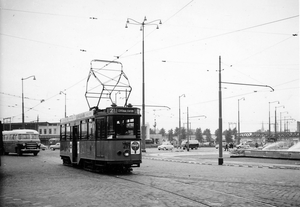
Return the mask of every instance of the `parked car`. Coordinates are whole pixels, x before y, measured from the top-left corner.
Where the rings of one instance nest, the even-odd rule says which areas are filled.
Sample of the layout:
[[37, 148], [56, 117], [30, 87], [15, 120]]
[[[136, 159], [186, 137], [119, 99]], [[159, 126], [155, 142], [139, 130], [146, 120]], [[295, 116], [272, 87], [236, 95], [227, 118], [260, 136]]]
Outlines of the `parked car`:
[[163, 143], [163, 144], [158, 146], [158, 150], [173, 150], [174, 146], [170, 143]]
[[189, 146], [190, 149], [198, 149], [199, 145], [200, 145], [198, 140], [189, 140], [189, 143], [187, 143], [187, 140], [183, 140], [181, 144], [181, 148], [182, 146], [184, 150], [185, 149]]
[[250, 145], [245, 143], [242, 143], [236, 146], [238, 150], [239, 149], [245, 149], [250, 148]]
[[55, 145], [50, 145], [50, 147], [49, 148], [54, 151], [56, 149], [60, 149], [60, 143], [56, 143]]
[[47, 149], [47, 146], [43, 145], [45, 144], [40, 144], [40, 149], [43, 150]]

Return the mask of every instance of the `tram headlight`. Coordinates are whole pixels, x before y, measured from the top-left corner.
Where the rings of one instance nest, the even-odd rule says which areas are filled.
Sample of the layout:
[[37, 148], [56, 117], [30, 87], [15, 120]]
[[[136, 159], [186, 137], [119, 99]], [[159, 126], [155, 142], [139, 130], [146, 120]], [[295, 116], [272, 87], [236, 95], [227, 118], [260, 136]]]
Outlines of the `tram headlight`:
[[130, 156], [129, 155], [129, 150], [124, 150], [123, 155], [126, 157]]

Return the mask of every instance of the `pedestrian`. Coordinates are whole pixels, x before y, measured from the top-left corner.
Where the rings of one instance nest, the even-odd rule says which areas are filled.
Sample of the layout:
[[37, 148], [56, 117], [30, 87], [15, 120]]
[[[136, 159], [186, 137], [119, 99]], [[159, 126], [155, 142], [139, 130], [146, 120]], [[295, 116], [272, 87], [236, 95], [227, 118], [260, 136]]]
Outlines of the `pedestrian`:
[[226, 143], [225, 147], [225, 151], [228, 151], [228, 144]]
[[255, 146], [257, 149], [258, 147], [258, 143], [256, 141]]

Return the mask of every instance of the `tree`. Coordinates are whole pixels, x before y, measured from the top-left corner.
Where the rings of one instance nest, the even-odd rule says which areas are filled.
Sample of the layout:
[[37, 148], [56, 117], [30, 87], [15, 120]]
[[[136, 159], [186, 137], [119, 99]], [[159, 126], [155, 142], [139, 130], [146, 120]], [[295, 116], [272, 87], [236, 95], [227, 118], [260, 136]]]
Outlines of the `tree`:
[[175, 129], [174, 135], [177, 136], [178, 136], [179, 132], [179, 128], [177, 126]]
[[173, 139], [173, 135], [174, 137], [173, 130], [174, 129], [172, 129], [168, 131], [168, 138], [171, 142]]
[[227, 143], [233, 142], [232, 137], [232, 130], [230, 129], [228, 130], [226, 130], [222, 133], [225, 135], [225, 139]]
[[155, 130], [154, 130], [150, 128], [150, 134], [156, 134]]
[[164, 128], [163, 128], [159, 131], [159, 135], [160, 134], [163, 136], [165, 136], [166, 133]]
[[196, 137], [196, 138], [199, 142], [203, 142], [203, 136], [201, 128], [197, 128], [195, 133]]
[[206, 135], [206, 139], [208, 142], [212, 141], [212, 139], [210, 129], [205, 129], [203, 133], [203, 135]]

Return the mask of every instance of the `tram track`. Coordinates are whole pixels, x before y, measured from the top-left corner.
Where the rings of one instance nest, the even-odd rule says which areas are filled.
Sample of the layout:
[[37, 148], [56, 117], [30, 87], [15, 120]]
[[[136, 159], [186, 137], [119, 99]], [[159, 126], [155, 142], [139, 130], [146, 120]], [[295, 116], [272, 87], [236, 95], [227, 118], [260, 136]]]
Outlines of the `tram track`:
[[[177, 185], [185, 186], [189, 186], [195, 188], [199, 188], [207, 193], [209, 192], [217, 197], [223, 196], [227, 198], [227, 200], [238, 200], [238, 203], [250, 203], [254, 206], [264, 206], [273, 207], [278, 206], [278, 204], [264, 198], [257, 199], [252, 197], [250, 198], [246, 197], [247, 194], [243, 195], [238, 195], [231, 192], [227, 192], [210, 188], [208, 187], [198, 186], [206, 182], [216, 183], [226, 185], [224, 184], [245, 185], [257, 185], [257, 183], [252, 183], [225, 181], [204, 180], [201, 178], [191, 178], [187, 179], [186, 177], [174, 176], [169, 177], [165, 176], [151, 175], [152, 174], [145, 175], [134, 173], [133, 174], [142, 179], [140, 180], [147, 180], [141, 177], [145, 177], [155, 179], [162, 179], [170, 183], [177, 183]], [[139, 184], [145, 186], [174, 195], [181, 198], [186, 199], [195, 203], [200, 204], [204, 206], [211, 206], [209, 207], [218, 206], [223, 206], [222, 202], [217, 202], [216, 199], [202, 198], [193, 196], [185, 195], [175, 191], [177, 190], [171, 190], [161, 186], [157, 185], [153, 182], [147, 183], [147, 182], [134, 179], [130, 176], [117, 175], [116, 178], [121, 179], [128, 182]], [[260, 184], [255, 188], [260, 188], [266, 186], [266, 184]], [[273, 188], [279, 185], [272, 185]], [[289, 185], [285, 187], [290, 187]]]

